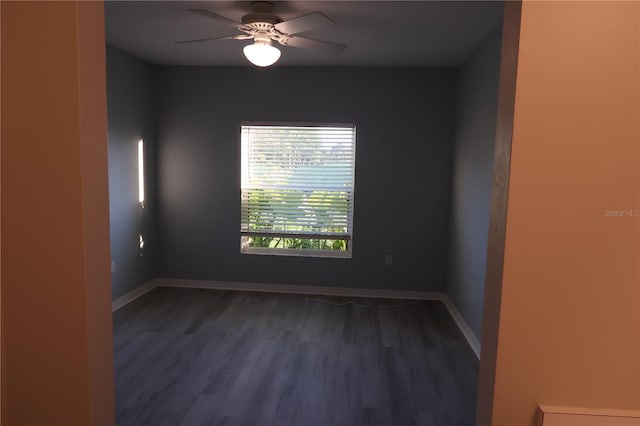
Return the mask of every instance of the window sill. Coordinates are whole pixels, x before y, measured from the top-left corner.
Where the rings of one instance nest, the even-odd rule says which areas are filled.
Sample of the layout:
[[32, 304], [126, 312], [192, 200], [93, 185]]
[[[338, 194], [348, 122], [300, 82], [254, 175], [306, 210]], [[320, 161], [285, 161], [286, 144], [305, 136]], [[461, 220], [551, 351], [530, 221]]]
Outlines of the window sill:
[[263, 248], [241, 248], [241, 254], [260, 255], [282, 256], [303, 257], [327, 258], [352, 259], [352, 254], [350, 250], [344, 251], [318, 250], [296, 249], [285, 249]]

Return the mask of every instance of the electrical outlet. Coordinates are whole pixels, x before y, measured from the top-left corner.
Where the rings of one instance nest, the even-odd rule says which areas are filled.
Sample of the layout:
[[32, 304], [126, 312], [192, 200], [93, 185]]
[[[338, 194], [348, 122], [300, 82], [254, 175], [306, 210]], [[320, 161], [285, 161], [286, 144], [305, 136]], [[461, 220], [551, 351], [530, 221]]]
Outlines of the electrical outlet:
[[111, 261], [111, 271], [112, 273], [116, 272], [116, 263], [115, 261]]
[[385, 265], [388, 266], [392, 265], [392, 255], [388, 254], [386, 255], [385, 256]]

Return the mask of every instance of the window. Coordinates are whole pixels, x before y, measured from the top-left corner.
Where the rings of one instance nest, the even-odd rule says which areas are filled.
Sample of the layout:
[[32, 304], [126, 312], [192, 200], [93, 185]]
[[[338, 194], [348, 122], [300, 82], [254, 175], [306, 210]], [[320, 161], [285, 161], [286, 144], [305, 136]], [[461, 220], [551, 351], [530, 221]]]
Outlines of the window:
[[[145, 195], [144, 186], [144, 141], [140, 139], [137, 145], [138, 173], [138, 199], [141, 213], [140, 218], [140, 228], [142, 228], [142, 212], [144, 208]], [[142, 256], [144, 248], [144, 238], [141, 230], [139, 234], [138, 246], [139, 248], [139, 255]]]
[[144, 194], [145, 196], [144, 189], [144, 144], [143, 140], [139, 140], [138, 143], [138, 199], [141, 206], [144, 206]]
[[322, 126], [318, 125], [243, 125], [241, 129], [242, 156], [241, 203], [241, 253], [334, 257], [351, 257], [353, 224], [355, 154], [355, 127], [351, 125]]

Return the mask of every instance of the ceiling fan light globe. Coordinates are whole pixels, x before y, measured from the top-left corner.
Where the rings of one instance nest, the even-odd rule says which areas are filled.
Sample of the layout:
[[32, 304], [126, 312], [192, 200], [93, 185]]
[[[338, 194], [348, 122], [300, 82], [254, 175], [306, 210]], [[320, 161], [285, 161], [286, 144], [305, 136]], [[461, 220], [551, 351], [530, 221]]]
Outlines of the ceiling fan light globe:
[[243, 53], [248, 60], [255, 65], [261, 67], [267, 67], [272, 65], [277, 62], [281, 55], [280, 50], [269, 44], [256, 43], [245, 46], [243, 49]]

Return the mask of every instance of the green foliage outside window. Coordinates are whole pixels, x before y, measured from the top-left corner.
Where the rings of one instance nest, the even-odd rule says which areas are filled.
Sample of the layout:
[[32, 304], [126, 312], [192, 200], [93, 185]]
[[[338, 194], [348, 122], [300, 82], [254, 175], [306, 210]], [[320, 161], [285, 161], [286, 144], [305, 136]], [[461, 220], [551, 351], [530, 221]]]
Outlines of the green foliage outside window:
[[301, 249], [324, 250], [346, 251], [347, 247], [347, 240], [332, 240], [312, 238], [296, 238], [274, 237], [267, 237], [253, 236], [248, 238], [247, 247], [276, 248]]
[[[246, 198], [243, 202], [243, 208], [247, 209], [248, 215], [248, 231], [252, 232], [313, 233], [346, 233], [348, 227], [349, 193], [332, 191], [310, 190], [291, 191], [255, 189], [247, 192]], [[347, 239], [308, 238], [294, 237], [249, 236], [246, 241], [246, 247], [302, 249], [347, 251]], [[289, 215], [273, 207], [285, 204], [294, 214]]]

